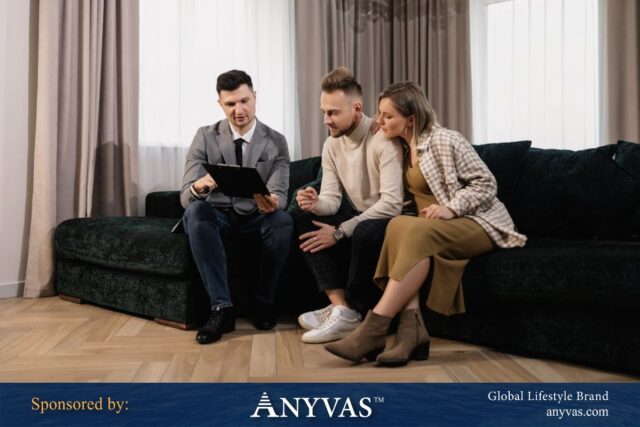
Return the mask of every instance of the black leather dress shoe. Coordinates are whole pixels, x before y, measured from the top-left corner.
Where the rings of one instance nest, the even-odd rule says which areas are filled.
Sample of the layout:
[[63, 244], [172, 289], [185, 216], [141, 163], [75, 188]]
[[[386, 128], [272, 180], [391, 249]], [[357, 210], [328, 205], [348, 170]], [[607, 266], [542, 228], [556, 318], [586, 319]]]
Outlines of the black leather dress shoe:
[[253, 323], [255, 328], [261, 330], [267, 330], [271, 329], [275, 327], [277, 323], [277, 318], [274, 305], [272, 304], [267, 304], [259, 303], [257, 307], [256, 312], [253, 318]]
[[201, 344], [206, 344], [218, 341], [224, 333], [234, 332], [235, 328], [235, 321], [232, 307], [226, 307], [214, 310], [206, 324], [197, 331], [196, 337], [196, 341]]

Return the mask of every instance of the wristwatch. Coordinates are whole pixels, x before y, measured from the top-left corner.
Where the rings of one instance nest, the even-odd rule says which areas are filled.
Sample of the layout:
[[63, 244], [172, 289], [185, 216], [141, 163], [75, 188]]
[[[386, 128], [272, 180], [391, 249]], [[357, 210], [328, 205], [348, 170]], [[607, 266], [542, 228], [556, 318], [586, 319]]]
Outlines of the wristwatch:
[[333, 236], [336, 241], [338, 241], [345, 237], [345, 231], [340, 227], [336, 227], [335, 232], [334, 230]]

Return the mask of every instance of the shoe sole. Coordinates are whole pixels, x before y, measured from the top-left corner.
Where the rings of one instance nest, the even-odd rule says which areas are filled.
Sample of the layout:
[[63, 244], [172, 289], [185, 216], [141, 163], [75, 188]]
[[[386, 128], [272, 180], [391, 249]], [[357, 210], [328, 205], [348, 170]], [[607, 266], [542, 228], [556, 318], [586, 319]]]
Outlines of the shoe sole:
[[339, 340], [345, 337], [350, 334], [353, 330], [350, 330], [328, 339], [320, 337], [305, 338], [303, 334], [302, 338], [301, 338], [304, 343], [313, 344], [318, 344], [327, 343]]
[[234, 323], [224, 329], [223, 330], [221, 334], [218, 338], [211, 340], [198, 339], [197, 335], [195, 341], [201, 345], [213, 343], [219, 341], [225, 333], [230, 333], [235, 331], [235, 321]]
[[352, 358], [334, 351], [332, 349], [325, 347], [325, 350], [334, 355], [347, 360], [358, 363], [364, 359], [369, 362], [376, 360], [376, 357], [385, 349], [382, 347], [373, 350], [366, 354], [362, 357], [358, 359]]
[[297, 320], [298, 320], [299, 325], [304, 329], [307, 330], [309, 330], [317, 328], [318, 325], [314, 327], [315, 326], [312, 326], [306, 322], [304, 320], [302, 315], [300, 315]]
[[381, 365], [389, 367], [402, 366], [406, 365], [410, 360], [421, 361], [428, 360], [429, 356], [430, 348], [430, 340], [425, 343], [420, 345], [413, 350], [409, 358], [410, 359], [404, 359], [376, 360]]

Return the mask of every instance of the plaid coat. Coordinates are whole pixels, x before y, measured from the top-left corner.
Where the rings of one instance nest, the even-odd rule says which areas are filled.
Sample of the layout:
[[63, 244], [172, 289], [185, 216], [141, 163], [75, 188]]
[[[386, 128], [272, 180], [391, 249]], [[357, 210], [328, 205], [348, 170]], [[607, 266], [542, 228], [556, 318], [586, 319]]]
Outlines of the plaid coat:
[[516, 232], [514, 224], [505, 206], [497, 197], [497, 183], [494, 176], [467, 140], [458, 132], [439, 127], [435, 127], [430, 134], [424, 133], [417, 139], [417, 151], [420, 169], [439, 204], [453, 210], [458, 217], [467, 217], [477, 221], [497, 246], [507, 248], [524, 246], [527, 239], [525, 235]]

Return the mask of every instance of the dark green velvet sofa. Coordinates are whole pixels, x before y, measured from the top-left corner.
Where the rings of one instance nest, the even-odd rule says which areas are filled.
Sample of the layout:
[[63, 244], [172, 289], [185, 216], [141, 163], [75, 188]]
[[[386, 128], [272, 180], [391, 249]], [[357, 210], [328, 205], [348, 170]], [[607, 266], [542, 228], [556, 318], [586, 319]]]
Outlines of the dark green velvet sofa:
[[[426, 314], [429, 330], [436, 335], [494, 347], [504, 351], [536, 357], [549, 357], [604, 368], [639, 373], [640, 369], [640, 233], [640, 144], [621, 143], [582, 151], [530, 149], [522, 153], [518, 172], [511, 170], [509, 181], [495, 173], [504, 193], [502, 197], [519, 230], [530, 238], [524, 248], [495, 251], [471, 260], [463, 277], [463, 288], [467, 310], [465, 314], [447, 317], [430, 312]], [[485, 160], [492, 169], [492, 162], [504, 156], [491, 155]], [[508, 147], [486, 147], [504, 152]]]
[[[524, 248], [496, 251], [471, 260], [462, 279], [467, 313], [449, 317], [423, 310], [429, 331], [434, 335], [490, 346], [505, 351], [537, 357], [547, 357], [623, 371], [640, 372], [640, 335], [636, 332], [640, 319], [640, 145], [625, 142], [581, 151], [531, 149], [529, 140], [511, 143], [476, 145], [476, 149], [498, 180], [498, 197], [505, 203], [519, 230], [530, 238]], [[190, 256], [184, 235], [169, 232], [183, 211], [175, 191], [149, 194], [146, 201], [146, 217], [73, 219], [60, 224], [55, 233], [57, 264], [57, 291], [64, 297], [152, 318], [164, 323], [186, 328], [198, 325], [208, 316], [207, 299]], [[313, 281], [293, 243], [278, 295], [279, 312], [292, 315], [326, 304], [311, 285]], [[247, 290], [252, 284], [252, 272], [238, 267], [238, 256], [228, 259], [232, 294], [240, 313], [248, 313], [251, 309]], [[290, 194], [307, 183], [318, 185], [319, 159], [313, 158], [291, 163]], [[239, 255], [244, 258], [255, 256], [249, 252]], [[298, 209], [293, 201], [289, 211]]]
[[[177, 191], [151, 192], [145, 199], [146, 217], [133, 217], [78, 218], [65, 221], [56, 228], [54, 239], [56, 258], [56, 289], [61, 298], [82, 303], [86, 302], [154, 319], [161, 323], [184, 329], [196, 328], [207, 319], [210, 313], [209, 300], [189, 251], [188, 245], [184, 234], [170, 232], [184, 212]], [[313, 280], [293, 244], [287, 267], [278, 290], [277, 301], [280, 313], [293, 315], [321, 304], [322, 300], [312, 286], [305, 285]], [[240, 259], [257, 259], [258, 251], [250, 243], [242, 254], [232, 250], [228, 262], [232, 297], [239, 316], [251, 313], [250, 287], [255, 283], [257, 269], [247, 269], [240, 266]], [[315, 158], [291, 162], [289, 196], [297, 189], [310, 182], [319, 183], [320, 159]]]

